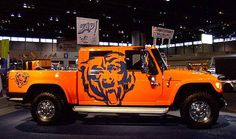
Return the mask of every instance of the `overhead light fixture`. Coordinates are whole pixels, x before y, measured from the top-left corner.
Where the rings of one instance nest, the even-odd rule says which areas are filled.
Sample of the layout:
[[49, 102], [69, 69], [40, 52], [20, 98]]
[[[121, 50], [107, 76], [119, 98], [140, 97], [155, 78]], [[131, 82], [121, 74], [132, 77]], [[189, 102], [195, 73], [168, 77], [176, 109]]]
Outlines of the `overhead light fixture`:
[[27, 4], [25, 2], [23, 5], [23, 8], [27, 8]]
[[21, 18], [22, 17], [20, 13], [18, 13], [18, 18]]
[[35, 5], [33, 3], [31, 6], [32, 9], [35, 9]]
[[53, 21], [53, 17], [50, 17], [49, 20], [52, 21]]
[[221, 11], [219, 11], [218, 14], [222, 15], [225, 14]]
[[111, 19], [111, 16], [106, 16], [106, 19]]
[[57, 23], [59, 20], [57, 16], [55, 20]]

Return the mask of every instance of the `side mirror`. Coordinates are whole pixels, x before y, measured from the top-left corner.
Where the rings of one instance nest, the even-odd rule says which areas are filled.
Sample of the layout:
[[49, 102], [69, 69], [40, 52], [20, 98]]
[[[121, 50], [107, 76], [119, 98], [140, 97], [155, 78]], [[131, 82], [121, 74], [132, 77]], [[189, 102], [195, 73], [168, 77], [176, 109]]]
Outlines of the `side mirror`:
[[143, 52], [142, 50], [141, 57], [141, 64], [142, 62], [141, 67], [141, 72], [144, 73], [149, 73], [148, 59], [148, 52], [144, 50]]

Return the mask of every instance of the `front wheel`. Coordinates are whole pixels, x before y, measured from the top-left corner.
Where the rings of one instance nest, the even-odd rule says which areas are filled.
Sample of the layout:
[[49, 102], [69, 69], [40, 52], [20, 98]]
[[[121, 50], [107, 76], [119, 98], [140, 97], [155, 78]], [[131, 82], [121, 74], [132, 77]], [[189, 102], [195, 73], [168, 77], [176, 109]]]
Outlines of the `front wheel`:
[[44, 93], [39, 94], [34, 100], [32, 104], [31, 112], [32, 116], [37, 122], [38, 123], [43, 125], [47, 125], [52, 124], [59, 120], [61, 118], [63, 111], [64, 105], [62, 99], [60, 99], [60, 97], [51, 93], [44, 92]]
[[219, 114], [219, 107], [215, 97], [208, 93], [204, 92], [196, 92], [198, 93], [194, 93], [187, 97], [186, 99], [183, 103], [180, 110], [181, 116], [181, 117], [186, 124], [191, 127], [196, 128], [208, 128], [215, 124], [218, 118]]

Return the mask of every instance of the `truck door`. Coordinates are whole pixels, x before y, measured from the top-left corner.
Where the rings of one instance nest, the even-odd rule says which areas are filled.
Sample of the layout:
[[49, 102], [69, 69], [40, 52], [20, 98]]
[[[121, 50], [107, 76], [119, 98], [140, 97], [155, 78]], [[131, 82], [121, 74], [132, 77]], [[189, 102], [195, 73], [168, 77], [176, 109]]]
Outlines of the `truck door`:
[[[150, 73], [144, 73], [141, 71], [143, 65], [142, 64], [141, 55], [141, 51], [139, 50], [127, 50], [123, 53], [125, 53], [125, 59], [127, 74], [129, 74], [131, 79], [132, 77], [133, 79], [134, 80], [123, 85], [124, 87], [124, 92], [126, 93], [122, 101], [122, 105], [141, 106], [154, 106], [158, 105], [158, 99], [162, 94], [162, 73], [155, 62], [153, 57], [148, 51], [147, 54], [147, 58], [149, 65], [149, 69]], [[124, 75], [119, 75], [122, 76]]]
[[80, 72], [79, 76], [81, 76], [82, 82], [82, 84], [80, 81], [79, 94], [79, 104], [84, 105], [119, 105], [120, 103], [120, 95], [121, 90], [119, 89], [118, 80], [117, 80], [120, 64], [121, 64], [119, 59], [122, 54], [118, 52], [114, 51], [91, 51], [89, 54], [89, 59], [84, 62], [83, 61], [80, 65]]

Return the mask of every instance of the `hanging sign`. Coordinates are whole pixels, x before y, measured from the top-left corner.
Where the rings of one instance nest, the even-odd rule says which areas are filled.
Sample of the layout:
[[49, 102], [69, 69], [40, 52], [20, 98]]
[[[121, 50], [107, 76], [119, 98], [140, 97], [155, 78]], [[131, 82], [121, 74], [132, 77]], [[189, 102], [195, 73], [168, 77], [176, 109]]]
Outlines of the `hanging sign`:
[[152, 26], [152, 37], [155, 38], [171, 39], [172, 39], [174, 34], [174, 30], [170, 29], [163, 28], [159, 27]]
[[94, 19], [88, 18], [77, 17], [77, 24], [76, 22], [77, 26], [77, 44], [84, 45], [98, 45], [99, 43], [99, 21], [98, 19]]

